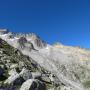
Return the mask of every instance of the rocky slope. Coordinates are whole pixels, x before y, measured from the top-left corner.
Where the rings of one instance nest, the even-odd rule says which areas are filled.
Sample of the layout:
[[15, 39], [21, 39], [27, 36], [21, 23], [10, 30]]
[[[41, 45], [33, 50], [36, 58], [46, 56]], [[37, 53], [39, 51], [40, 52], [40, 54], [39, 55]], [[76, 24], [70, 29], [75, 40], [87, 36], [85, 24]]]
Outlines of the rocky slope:
[[[14, 82], [13, 86], [20, 89], [21, 90], [35, 90], [35, 88], [39, 88], [37, 90], [77, 90], [90, 90], [90, 51], [88, 50], [77, 47], [67, 46], [60, 44], [54, 45], [52, 46], [48, 44], [42, 40], [37, 36], [34, 34], [14, 34], [10, 32], [4, 31], [6, 30], [1, 30], [0, 37], [1, 39], [2, 37], [1, 41], [5, 40], [4, 42], [6, 43], [8, 47], [3, 47], [0, 50], [5, 49], [5, 50], [9, 49], [5, 55], [2, 54], [0, 55], [4, 57], [6, 55], [7, 55], [8, 59], [4, 59], [7, 61], [9, 60], [12, 64], [9, 66], [12, 67], [7, 69], [5, 73], [8, 71], [11, 71], [7, 74], [6, 75], [7, 77], [8, 78], [3, 81], [1, 81], [1, 83], [6, 84], [6, 83], [11, 84]], [[21, 79], [19, 80], [19, 84], [20, 84], [18, 87], [16, 83], [18, 82], [17, 78]], [[4, 61], [5, 60], [1, 59], [1, 62], [4, 62]], [[6, 61], [4, 64], [5, 66], [7, 65]], [[1, 43], [1, 46], [4, 46], [4, 44]], [[9, 58], [12, 56], [12, 59], [10, 59]], [[13, 62], [14, 59], [15, 65]], [[11, 49], [12, 47], [13, 49], [13, 50]], [[15, 68], [11, 69], [13, 67]], [[13, 71], [13, 76], [12, 74]], [[6, 49], [4, 48], [8, 48]], [[24, 67], [23, 65], [24, 63]], [[5, 69], [4, 70], [5, 72]], [[25, 87], [26, 86], [28, 87]]]
[[[0, 89], [3, 90], [37, 90], [35, 89], [40, 90], [48, 90], [48, 89], [53, 87], [54, 89], [56, 86], [60, 86], [58, 85], [53, 84], [55, 85], [53, 85], [50, 77], [51, 77], [52, 74], [38, 64], [31, 58], [22, 54], [19, 50], [11, 46], [6, 42], [4, 40], [0, 39]], [[30, 81], [29, 83], [27, 82]], [[25, 87], [24, 85], [25, 83]]]

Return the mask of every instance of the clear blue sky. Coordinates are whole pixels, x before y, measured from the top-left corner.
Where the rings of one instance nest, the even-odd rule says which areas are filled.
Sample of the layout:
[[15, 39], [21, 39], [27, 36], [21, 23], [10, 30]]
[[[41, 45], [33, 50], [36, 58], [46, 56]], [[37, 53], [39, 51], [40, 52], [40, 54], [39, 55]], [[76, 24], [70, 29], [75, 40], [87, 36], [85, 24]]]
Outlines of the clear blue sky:
[[43, 39], [51, 44], [55, 42], [60, 42], [67, 45], [81, 46], [86, 48], [90, 48], [90, 0], [0, 0], [0, 27], [3, 28], [7, 28], [14, 32], [25, 32], [23, 33], [33, 32], [37, 34]]

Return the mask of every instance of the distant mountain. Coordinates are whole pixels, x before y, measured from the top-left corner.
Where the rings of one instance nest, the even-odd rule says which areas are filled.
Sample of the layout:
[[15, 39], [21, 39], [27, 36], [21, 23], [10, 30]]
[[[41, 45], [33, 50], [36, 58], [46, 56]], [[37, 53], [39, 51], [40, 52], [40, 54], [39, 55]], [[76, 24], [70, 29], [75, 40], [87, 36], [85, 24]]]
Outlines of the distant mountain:
[[[40, 90], [90, 90], [90, 51], [79, 47], [67, 46], [60, 44], [50, 45], [41, 39], [41, 38], [34, 34], [33, 33], [29, 34], [17, 34], [10, 32], [6, 30], [1, 29], [0, 32], [0, 47], [1, 57], [6, 57], [5, 61], [4, 63], [4, 58], [1, 58], [1, 76], [5, 75], [5, 80], [1, 81], [2, 84], [3, 82], [4, 87], [7, 83], [9, 87], [12, 83], [12, 87], [13, 87], [17, 90]], [[12, 63], [6, 67], [7, 63], [8, 62]], [[18, 82], [18, 86], [17, 84]]]

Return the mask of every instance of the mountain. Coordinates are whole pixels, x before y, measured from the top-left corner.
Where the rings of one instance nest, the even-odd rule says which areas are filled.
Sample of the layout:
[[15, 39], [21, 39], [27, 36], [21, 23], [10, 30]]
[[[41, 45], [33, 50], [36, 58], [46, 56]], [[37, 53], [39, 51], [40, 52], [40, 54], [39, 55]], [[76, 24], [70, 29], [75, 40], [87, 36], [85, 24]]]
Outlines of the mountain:
[[[50, 45], [44, 41], [39, 37], [36, 35], [32, 33], [28, 34], [17, 34], [10, 32], [5, 29], [1, 29], [0, 32], [0, 47], [1, 57], [7, 57], [6, 58], [4, 63], [4, 58], [1, 58], [1, 64], [2, 62], [4, 66], [6, 66], [8, 61], [11, 63], [7, 69], [6, 71], [5, 67], [1, 68], [2, 75], [1, 75], [2, 77], [4, 73], [5, 75], [5, 80], [4, 80], [0, 82], [6, 85], [6, 82], [8, 85], [6, 86], [10, 86], [12, 83], [12, 87], [16, 88], [16, 90], [36, 90], [37, 87], [37, 90], [90, 90], [90, 51], [86, 49], [78, 47], [68, 46], [67, 46], [60, 44]], [[23, 62], [23, 66], [19, 63]], [[1, 51], [3, 50], [4, 52]], [[6, 52], [4, 51], [7, 50]], [[9, 68], [12, 67], [14, 68]], [[19, 78], [18, 80], [16, 79]], [[6, 73], [7, 71], [7, 75]], [[18, 82], [18, 86], [17, 84]], [[5, 43], [2, 43], [3, 42]], [[2, 64], [1, 65], [2, 67]], [[14, 77], [16, 78], [13, 78]]]

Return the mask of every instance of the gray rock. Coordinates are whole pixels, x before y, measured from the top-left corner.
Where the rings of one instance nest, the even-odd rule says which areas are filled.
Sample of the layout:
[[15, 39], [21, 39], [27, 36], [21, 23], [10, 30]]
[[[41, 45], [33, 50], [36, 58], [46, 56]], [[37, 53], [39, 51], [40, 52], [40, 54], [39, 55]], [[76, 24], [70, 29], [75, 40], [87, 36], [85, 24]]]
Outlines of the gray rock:
[[16, 72], [15, 72], [12, 74], [11, 75], [4, 83], [4, 84], [8, 84], [11, 85], [9, 84], [16, 85], [21, 85], [25, 80], [20, 76], [21, 75]]
[[22, 69], [25, 65], [24, 62], [20, 61], [19, 62], [19, 69], [22, 70]]
[[8, 73], [11, 77], [11, 75], [16, 75], [17, 73], [15, 68], [10, 70], [9, 69]]
[[36, 79], [41, 77], [43, 75], [39, 72], [31, 72], [33, 79]]
[[46, 85], [40, 81], [35, 79], [30, 79], [28, 80], [22, 84], [21, 88], [19, 89], [22, 90], [46, 90]]
[[24, 68], [23, 68], [19, 75], [25, 80], [31, 79], [32, 78], [32, 74], [31, 74], [30, 70], [28, 70]]
[[47, 83], [51, 83], [51, 81], [49, 77], [47, 76], [43, 76], [42, 75], [41, 80]]
[[5, 69], [5, 67], [2, 63], [2, 66], [0, 63], [0, 67], [3, 69]]
[[70, 87], [66, 86], [62, 86], [57, 88], [59, 89], [57, 90], [74, 90]]
[[13, 76], [13, 74], [3, 83], [7, 84], [11, 84], [15, 82], [19, 77], [20, 79], [20, 75], [17, 73], [15, 74]]
[[18, 64], [12, 64], [10, 67], [10, 69], [13, 69], [18, 67]]

